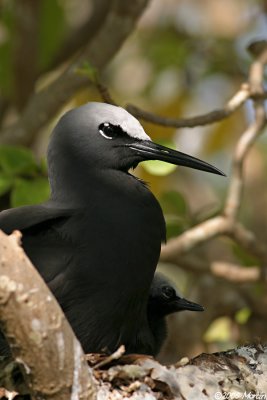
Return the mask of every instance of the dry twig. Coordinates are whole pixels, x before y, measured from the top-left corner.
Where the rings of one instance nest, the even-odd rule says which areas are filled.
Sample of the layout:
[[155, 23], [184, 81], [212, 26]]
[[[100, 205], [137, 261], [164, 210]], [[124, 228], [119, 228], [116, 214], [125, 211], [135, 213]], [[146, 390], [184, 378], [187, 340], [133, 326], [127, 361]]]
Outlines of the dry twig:
[[[251, 148], [261, 133], [266, 124], [266, 116], [264, 104], [263, 75], [264, 67], [267, 62], [267, 45], [265, 44], [262, 48], [256, 59], [251, 66], [249, 76], [249, 82], [245, 87], [249, 96], [255, 96], [254, 103], [255, 119], [248, 127], [239, 139], [234, 152], [234, 158], [229, 188], [222, 214], [210, 219], [209, 219], [190, 229], [176, 238], [170, 240], [167, 244], [162, 247], [161, 260], [167, 262], [177, 258], [182, 255], [188, 252], [198, 245], [220, 235], [225, 235], [231, 238], [237, 242], [243, 247], [259, 258], [262, 264], [267, 263], [267, 252], [263, 243], [256, 239], [254, 234], [241, 225], [238, 220], [238, 215], [241, 203], [244, 183], [243, 174], [244, 166], [244, 162]], [[235, 106], [239, 103], [235, 101]], [[244, 95], [243, 99], [246, 100]]]
[[116, 351], [109, 356], [107, 357], [103, 360], [98, 363], [94, 366], [94, 369], [98, 369], [102, 367], [111, 363], [112, 361], [117, 360], [122, 357], [122, 356], [125, 352], [125, 346], [123, 345], [121, 345]]
[[192, 117], [186, 118], [181, 118], [177, 119], [173, 118], [162, 117], [149, 112], [145, 111], [134, 105], [130, 104], [126, 105], [126, 109], [136, 117], [149, 122], [160, 125], [169, 127], [180, 128], [188, 127], [189, 128], [206, 125], [220, 121], [228, 117], [240, 107], [251, 95], [249, 84], [244, 83], [236, 94], [228, 101], [224, 108], [212, 111], [208, 113]]

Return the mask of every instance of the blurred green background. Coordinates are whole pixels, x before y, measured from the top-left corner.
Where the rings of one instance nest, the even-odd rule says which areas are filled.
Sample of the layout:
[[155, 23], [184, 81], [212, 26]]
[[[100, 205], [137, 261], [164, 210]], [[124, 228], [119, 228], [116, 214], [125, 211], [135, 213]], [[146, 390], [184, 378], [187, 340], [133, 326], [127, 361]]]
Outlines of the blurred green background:
[[[207, 112], [223, 106], [246, 79], [251, 60], [246, 48], [252, 40], [267, 38], [267, 2], [258, 0], [152, 0], [139, 20], [137, 27], [101, 74], [101, 79], [119, 105], [131, 103], [165, 117], [185, 117]], [[2, 0], [0, 4], [0, 122], [2, 130], [19, 121], [34, 93], [43, 90], [56, 79], [81, 51], [86, 41], [78, 42], [78, 34], [90, 21], [96, 2], [88, 0]], [[170, 335], [160, 358], [164, 362], [174, 361], [183, 356], [191, 356], [203, 351], [214, 351], [228, 348], [247, 341], [267, 340], [267, 296], [265, 282], [234, 284], [206, 273], [194, 273], [175, 265], [160, 264], [159, 268], [172, 279], [183, 294], [192, 300], [200, 302], [207, 310], [203, 314], [184, 313], [169, 317]], [[155, 162], [142, 163], [135, 172], [149, 184], [161, 203], [167, 220], [168, 238], [179, 235], [187, 229], [215, 214], [221, 209], [229, 183], [229, 179]], [[0, 133], [0, 209], [41, 202], [49, 197], [45, 157], [49, 136], [58, 119], [66, 110], [89, 101], [102, 101], [98, 91], [93, 85], [88, 84], [71, 97], [55, 116], [47, 120], [26, 146], [17, 145], [12, 139], [2, 142]], [[244, 107], [222, 122], [192, 129], [180, 129], [166, 128], [145, 122], [143, 126], [152, 139], [204, 159], [230, 175], [233, 151], [237, 140], [253, 117], [251, 105], [249, 101]], [[267, 155], [267, 135], [263, 135], [247, 157], [245, 172], [245, 188], [240, 218], [265, 244], [267, 232]], [[194, 255], [207, 263], [213, 260], [233, 262], [247, 267], [259, 265], [259, 261], [228, 239], [220, 238], [204, 244], [193, 251]], [[70, 38], [74, 44], [71, 50]]]

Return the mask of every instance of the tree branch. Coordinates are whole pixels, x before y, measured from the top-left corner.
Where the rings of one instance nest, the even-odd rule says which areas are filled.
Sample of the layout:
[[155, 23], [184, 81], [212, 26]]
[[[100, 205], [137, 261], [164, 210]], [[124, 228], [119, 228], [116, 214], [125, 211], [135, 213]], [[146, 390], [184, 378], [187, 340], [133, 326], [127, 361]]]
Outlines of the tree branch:
[[[231, 179], [224, 210], [224, 215], [228, 218], [234, 220], [236, 219], [241, 203], [244, 183], [243, 177], [244, 161], [248, 153], [260, 134], [262, 133], [262, 130], [266, 124], [266, 115], [264, 103], [264, 100], [254, 100], [255, 120], [242, 135], [237, 144], [235, 149], [233, 163]], [[250, 90], [253, 95], [261, 95], [264, 91], [263, 87], [264, 73], [264, 67], [267, 62], [267, 43], [251, 66], [249, 76], [249, 84]]]
[[57, 400], [70, 398], [70, 392], [75, 399], [95, 399], [94, 383], [87, 367], [82, 349], [64, 315], [56, 301], [46, 285], [25, 255], [22, 249], [18, 244], [20, 233], [15, 233], [9, 237], [0, 231], [0, 314], [1, 328], [8, 340], [14, 357], [22, 368], [24, 377], [33, 399], [41, 399]]
[[39, 23], [40, 5], [40, 1], [32, 0], [24, 0], [17, 3], [15, 8], [14, 6], [15, 16], [15, 34], [14, 47], [12, 53], [12, 64], [14, 75], [13, 99], [15, 104], [20, 111], [24, 106], [34, 90], [35, 81], [37, 76], [38, 67], [37, 63], [38, 59], [38, 35], [37, 35]]
[[251, 148], [261, 133], [266, 124], [266, 117], [264, 101], [261, 97], [263, 90], [264, 65], [267, 63], [267, 44], [265, 43], [256, 59], [252, 64], [250, 69], [248, 86], [250, 94], [254, 96], [255, 121], [252, 122], [239, 139], [234, 152], [234, 158], [230, 180], [230, 184], [224, 207], [222, 214], [213, 218], [209, 219], [190, 229], [178, 237], [170, 240], [162, 249], [161, 259], [165, 262], [188, 252], [198, 245], [218, 236], [223, 235], [230, 237], [259, 258], [263, 263], [267, 263], [267, 252], [263, 243], [256, 239], [254, 234], [243, 227], [237, 220], [239, 210], [241, 205], [244, 181], [243, 176], [244, 162]]
[[191, 272], [198, 275], [201, 274], [205, 274], [209, 273], [216, 277], [220, 277], [227, 281], [238, 283], [248, 283], [258, 281], [262, 281], [261, 267], [257, 266], [243, 267], [243, 266], [228, 262], [219, 260], [215, 261], [203, 260], [205, 261], [200, 260], [196, 257], [179, 256], [175, 257], [173, 252], [171, 256], [167, 258], [162, 260], [176, 265], [187, 272]]
[[156, 115], [147, 111], [145, 111], [134, 105], [130, 104], [126, 105], [126, 109], [136, 117], [154, 124], [160, 125], [168, 127], [181, 128], [187, 127], [189, 128], [193, 128], [197, 126], [202, 126], [217, 122], [222, 120], [228, 117], [236, 111], [251, 95], [249, 86], [245, 82], [241, 87], [237, 93], [228, 101], [224, 108], [212, 111], [208, 113], [192, 117], [175, 119], [176, 118], [169, 118]]
[[90, 43], [94, 38], [96, 34], [106, 22], [107, 17], [110, 9], [114, 0], [92, 0], [91, 5], [93, 10], [87, 21], [80, 27], [76, 30], [71, 32], [67, 37], [61, 46], [48, 68], [46, 68], [46, 71], [54, 68], [61, 64], [69, 58], [73, 56], [79, 50]]

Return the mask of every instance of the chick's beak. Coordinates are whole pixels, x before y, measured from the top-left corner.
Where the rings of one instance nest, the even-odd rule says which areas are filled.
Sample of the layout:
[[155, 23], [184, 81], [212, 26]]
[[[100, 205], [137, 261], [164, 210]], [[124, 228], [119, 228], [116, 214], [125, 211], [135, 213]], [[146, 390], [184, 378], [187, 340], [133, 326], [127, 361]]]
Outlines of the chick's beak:
[[191, 301], [188, 300], [184, 298], [181, 298], [177, 297], [177, 298], [175, 301], [175, 305], [177, 309], [177, 311], [183, 310], [198, 311], [204, 311], [204, 308], [200, 305]]

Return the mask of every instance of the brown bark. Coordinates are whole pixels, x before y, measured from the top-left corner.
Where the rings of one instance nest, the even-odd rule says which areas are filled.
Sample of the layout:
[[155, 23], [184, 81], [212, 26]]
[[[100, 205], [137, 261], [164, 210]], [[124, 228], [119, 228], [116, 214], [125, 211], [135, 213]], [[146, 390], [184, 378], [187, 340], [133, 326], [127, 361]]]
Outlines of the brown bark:
[[24, 377], [33, 399], [63, 399], [94, 399], [94, 386], [90, 372], [86, 364], [83, 351], [64, 315], [58, 304], [46, 285], [26, 256], [19, 244], [20, 233], [16, 232], [8, 237], [0, 230], [0, 317], [2, 328], [11, 346], [12, 353], [16, 361], [21, 365]]

